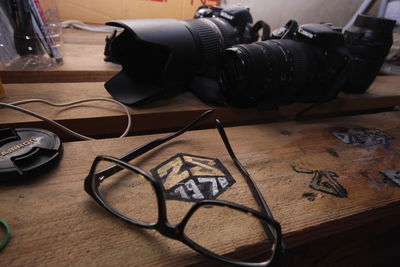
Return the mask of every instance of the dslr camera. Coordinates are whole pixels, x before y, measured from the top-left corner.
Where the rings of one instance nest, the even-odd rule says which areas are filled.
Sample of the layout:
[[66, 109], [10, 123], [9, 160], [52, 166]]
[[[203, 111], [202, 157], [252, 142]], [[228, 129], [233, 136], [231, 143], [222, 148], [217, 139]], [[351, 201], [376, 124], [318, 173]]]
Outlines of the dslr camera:
[[241, 107], [260, 107], [273, 109], [283, 105], [295, 102], [312, 103], [321, 103], [335, 98], [340, 91], [359, 93], [365, 92], [375, 78], [392, 44], [392, 33], [395, 21], [381, 18], [359, 15], [353, 26], [342, 34], [341, 29], [336, 28], [329, 24], [307, 24], [299, 26], [295, 21], [289, 21], [285, 27], [273, 33], [270, 40], [248, 44], [240, 44], [227, 49], [223, 54], [218, 77], [222, 93], [227, 103]]
[[212, 69], [217, 65], [224, 50], [238, 43], [251, 43], [259, 39], [258, 31], [263, 27], [266, 38], [269, 36], [269, 28], [261, 21], [252, 26], [253, 20], [248, 8], [241, 6], [233, 6], [225, 9], [214, 7], [200, 6], [195, 15], [195, 19], [180, 21], [172, 19], [155, 19], [123, 20], [108, 22], [107, 25], [123, 28], [122, 33], [111, 38], [106, 49], [106, 55], [122, 65], [123, 69], [105, 84], [106, 89], [116, 99], [125, 104], [135, 104], [164, 92], [187, 87], [196, 76]]

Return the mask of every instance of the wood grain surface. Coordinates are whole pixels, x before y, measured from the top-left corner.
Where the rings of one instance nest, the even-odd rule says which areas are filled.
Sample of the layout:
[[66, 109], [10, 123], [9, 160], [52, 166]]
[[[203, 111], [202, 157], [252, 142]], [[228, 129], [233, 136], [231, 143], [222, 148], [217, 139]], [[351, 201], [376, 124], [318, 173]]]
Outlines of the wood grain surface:
[[[186, 93], [178, 95], [166, 97], [138, 107], [128, 107], [132, 116], [133, 122], [131, 134], [172, 129], [183, 126], [186, 121], [197, 114], [209, 109], [214, 109], [216, 116], [231, 124], [240, 124], [289, 118], [294, 118], [295, 114], [308, 106], [299, 104], [286, 106], [277, 111], [254, 109], [239, 109], [206, 105], [191, 94]], [[106, 102], [92, 102], [82, 106], [60, 109], [41, 104], [29, 104], [24, 106], [29, 109], [52, 119], [83, 134], [90, 135], [106, 135], [117, 136], [124, 131], [126, 124], [126, 116], [121, 108], [114, 104]], [[360, 95], [342, 94], [335, 100], [319, 106], [303, 115], [304, 117], [319, 116], [329, 116], [346, 113], [394, 107], [400, 103], [400, 77], [380, 76], [367, 92]], [[36, 84], [5, 84], [7, 97], [1, 100], [8, 103], [31, 98], [40, 98], [59, 103], [97, 97], [110, 97], [102, 83], [40, 83]], [[0, 127], [42, 127], [54, 130], [64, 138], [69, 138], [65, 134], [49, 127], [49, 125], [35, 118], [16, 111], [6, 109], [1, 111], [0, 122]], [[212, 122], [207, 120], [203, 126]]]
[[[400, 211], [400, 187], [384, 179], [379, 171], [387, 169], [399, 169], [400, 129], [400, 112], [385, 113], [302, 122], [289, 122], [231, 127], [225, 130], [238, 157], [256, 181], [277, 220], [281, 222], [285, 242], [290, 249], [311, 243], [316, 240], [351, 231], [380, 220], [394, 221]], [[83, 181], [95, 156], [99, 154], [118, 156], [162, 134], [103, 140], [64, 143], [64, 157], [57, 167], [37, 179], [18, 184], [0, 185], [0, 205], [1, 217], [9, 223], [14, 234], [8, 246], [0, 255], [0, 262], [5, 266], [173, 266], [214, 264], [178, 242], [166, 238], [155, 232], [131, 226], [110, 215], [93, 201], [83, 190]], [[147, 171], [178, 153], [186, 153], [220, 159], [237, 182], [218, 198], [258, 209], [249, 189], [229, 158], [216, 129], [191, 131], [131, 162]], [[393, 137], [388, 143], [346, 144], [330, 133], [334, 130], [361, 127], [380, 130]], [[304, 169], [329, 171], [337, 174], [337, 181], [347, 190], [348, 196], [342, 198], [311, 189], [310, 184], [313, 175], [294, 171], [293, 166]], [[254, 254], [262, 253], [252, 238], [243, 238], [244, 229], [230, 233], [231, 241], [226, 243], [222, 251], [230, 251], [237, 243], [243, 246], [233, 253], [242, 254], [247, 244]], [[192, 204], [168, 199], [167, 204], [169, 221], [176, 223], [182, 218]], [[205, 224], [211, 220], [205, 215], [200, 222]], [[139, 205], [147, 198], [135, 199]], [[363, 230], [365, 237], [374, 233]], [[216, 245], [210, 240], [211, 249]]]

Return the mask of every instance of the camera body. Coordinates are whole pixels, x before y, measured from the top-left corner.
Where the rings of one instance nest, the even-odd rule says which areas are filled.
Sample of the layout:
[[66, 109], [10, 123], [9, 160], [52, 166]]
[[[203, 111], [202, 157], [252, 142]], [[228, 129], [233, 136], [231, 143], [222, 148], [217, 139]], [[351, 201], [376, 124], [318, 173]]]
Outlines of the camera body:
[[248, 44], [235, 45], [224, 52], [218, 77], [226, 103], [242, 107], [257, 106], [269, 108], [274, 108], [295, 102], [312, 103], [321, 103], [335, 98], [340, 91], [355, 93], [364, 93], [374, 80], [392, 44], [392, 32], [396, 21], [363, 15], [359, 15], [353, 26], [342, 34], [341, 29], [336, 28], [329, 24], [307, 24], [299, 26], [295, 21], [290, 21], [283, 27], [273, 33], [270, 40]]
[[350, 70], [352, 62], [352, 56], [346, 44], [344, 37], [341, 33], [340, 29], [326, 23], [324, 24], [307, 24], [299, 26], [293, 34], [288, 33], [284, 36], [285, 40], [290, 39], [296, 41], [303, 42], [313, 50], [311, 57], [314, 57], [314, 64], [308, 63], [312, 67], [309, 78], [305, 88], [296, 91], [292, 100], [308, 103], [322, 100], [329, 100], [336, 97], [341, 87], [351, 74]]
[[314, 102], [329, 98], [330, 99], [336, 96], [340, 87], [348, 77], [348, 71], [351, 60], [351, 55], [345, 44], [343, 36], [339, 30], [328, 24], [309, 24], [298, 26], [296, 22], [290, 21], [284, 29], [273, 35], [271, 40], [245, 45], [237, 45], [226, 50], [223, 56], [221, 68], [219, 75], [222, 90], [229, 104], [243, 107], [256, 106], [270, 108], [276, 108], [281, 105], [289, 104], [295, 102]]
[[251, 43], [258, 40], [259, 38], [258, 32], [253, 30], [253, 20], [249, 10], [249, 8], [239, 5], [235, 5], [224, 8], [226, 9], [216, 6], [210, 7], [206, 5], [199, 7], [196, 12], [194, 16], [195, 19], [202, 18], [220, 18], [225, 20], [229, 22], [237, 32], [239, 37], [238, 43]]

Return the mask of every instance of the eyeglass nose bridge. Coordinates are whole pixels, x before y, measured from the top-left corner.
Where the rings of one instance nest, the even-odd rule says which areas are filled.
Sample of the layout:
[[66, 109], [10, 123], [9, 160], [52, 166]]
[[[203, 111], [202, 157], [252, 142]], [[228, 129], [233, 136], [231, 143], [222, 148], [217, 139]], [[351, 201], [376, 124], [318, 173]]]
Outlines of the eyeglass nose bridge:
[[163, 221], [162, 223], [158, 225], [158, 231], [163, 235], [172, 239], [178, 240], [182, 240], [183, 232], [183, 228], [182, 230], [181, 224], [175, 225], [170, 224], [168, 221]]

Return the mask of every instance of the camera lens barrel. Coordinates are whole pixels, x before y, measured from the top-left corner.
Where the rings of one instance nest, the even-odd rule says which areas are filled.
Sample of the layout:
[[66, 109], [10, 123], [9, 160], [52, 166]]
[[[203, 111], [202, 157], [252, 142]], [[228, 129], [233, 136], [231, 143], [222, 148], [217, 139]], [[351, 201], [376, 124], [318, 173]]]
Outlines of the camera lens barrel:
[[238, 106], [245, 107], [260, 105], [273, 107], [292, 102], [292, 98], [299, 94], [310, 79], [315, 69], [316, 54], [309, 45], [292, 40], [286, 39], [284, 40], [273, 40], [244, 45], [237, 45], [226, 50], [222, 58], [221, 67], [219, 77], [226, 100], [231, 104]]
[[374, 17], [365, 15], [359, 15], [352, 26], [344, 32], [344, 36], [346, 44], [353, 56], [353, 63], [350, 77], [346, 84], [343, 87], [343, 91], [354, 93], [364, 93], [375, 79], [388, 53], [393, 42], [392, 32], [396, 21], [387, 19]]
[[232, 26], [224, 20], [217, 18], [205, 18], [201, 19], [198, 19], [182, 21], [191, 33], [198, 51], [199, 59], [198, 57], [199, 72], [204, 71], [207, 67], [216, 65], [222, 52], [227, 48], [239, 42], [237, 34]]
[[125, 30], [115, 37], [110, 45], [111, 54], [123, 67], [122, 71], [110, 79], [105, 85], [108, 92], [116, 99], [126, 104], [135, 104], [159, 94], [163, 91], [183, 89], [198, 73], [203, 73], [210, 70], [214, 70], [219, 61], [224, 49], [238, 43], [240, 39], [238, 31], [227, 21], [221, 18], [203, 18], [194, 20], [180, 21], [169, 19], [152, 19], [115, 21], [106, 23], [111, 26], [121, 27]]

